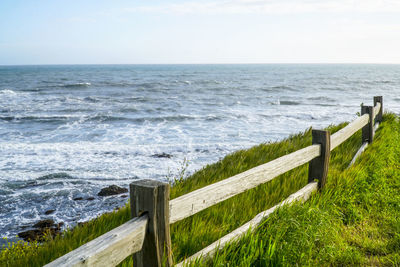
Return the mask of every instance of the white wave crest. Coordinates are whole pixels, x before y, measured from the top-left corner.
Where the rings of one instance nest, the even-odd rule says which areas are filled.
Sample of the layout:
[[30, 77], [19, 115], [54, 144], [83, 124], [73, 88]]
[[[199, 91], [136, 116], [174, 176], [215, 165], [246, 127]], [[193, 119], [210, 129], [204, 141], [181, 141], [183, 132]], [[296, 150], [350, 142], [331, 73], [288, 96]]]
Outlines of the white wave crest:
[[8, 89], [3, 89], [5, 90], [0, 90], [0, 94], [5, 95], [16, 95], [17, 93], [12, 90]]

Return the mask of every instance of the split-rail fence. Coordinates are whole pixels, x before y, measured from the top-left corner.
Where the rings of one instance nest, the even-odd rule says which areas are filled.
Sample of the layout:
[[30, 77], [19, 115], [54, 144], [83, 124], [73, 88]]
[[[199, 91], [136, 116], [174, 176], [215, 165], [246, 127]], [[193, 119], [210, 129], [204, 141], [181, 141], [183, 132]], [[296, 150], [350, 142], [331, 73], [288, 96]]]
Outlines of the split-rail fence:
[[362, 145], [356, 157], [373, 141], [375, 129], [382, 120], [383, 104], [381, 96], [375, 96], [374, 101], [374, 106], [361, 106], [361, 116], [356, 119], [337, 132], [331, 135], [328, 131], [312, 130], [312, 145], [301, 149], [226, 179], [220, 181], [169, 201], [170, 184], [152, 180], [140, 180], [130, 184], [131, 220], [74, 250], [46, 265], [48, 267], [59, 266], [116, 266], [126, 258], [133, 254], [134, 266], [173, 266], [170, 232], [170, 224], [174, 223], [197, 213], [216, 204], [271, 180], [280, 175], [304, 164], [309, 162], [309, 183], [304, 187], [280, 203], [269, 209], [260, 213], [247, 223], [176, 265], [182, 266], [200, 257], [206, 258], [211, 256], [229, 242], [238, 238], [248, 231], [253, 231], [260, 222], [280, 206], [296, 201], [306, 201], [314, 191], [321, 189], [325, 185], [329, 166], [330, 152], [344, 142], [358, 131], [362, 130]]

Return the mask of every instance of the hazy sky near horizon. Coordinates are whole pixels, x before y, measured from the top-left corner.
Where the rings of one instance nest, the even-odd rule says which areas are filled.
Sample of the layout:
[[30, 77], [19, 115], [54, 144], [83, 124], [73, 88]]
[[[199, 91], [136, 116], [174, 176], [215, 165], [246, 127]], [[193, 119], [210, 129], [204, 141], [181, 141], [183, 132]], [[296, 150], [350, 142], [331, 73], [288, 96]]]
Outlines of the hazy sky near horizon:
[[48, 0], [25, 1], [15, 0], [0, 0], [0, 65], [29, 64], [108, 64], [179, 63], [400, 63], [400, 0], [221, 0], [157, 1], [89, 0], [85, 1], [65, 0], [56, 1]]

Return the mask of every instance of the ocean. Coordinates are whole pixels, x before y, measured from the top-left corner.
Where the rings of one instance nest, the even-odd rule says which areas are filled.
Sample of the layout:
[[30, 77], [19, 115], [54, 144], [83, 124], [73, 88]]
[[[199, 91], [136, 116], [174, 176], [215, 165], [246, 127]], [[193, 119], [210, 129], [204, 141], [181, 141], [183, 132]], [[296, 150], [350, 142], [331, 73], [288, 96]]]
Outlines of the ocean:
[[[114, 184], [126, 188], [134, 180], [147, 178], [165, 181], [172, 180], [184, 169], [188, 174], [220, 159], [232, 152], [266, 142], [276, 141], [311, 127], [320, 129], [329, 125], [353, 120], [360, 110], [360, 104], [372, 105], [373, 96], [382, 95], [385, 110], [398, 113], [400, 109], [400, 65], [312, 64], [266, 64], [240, 65], [62, 65], [40, 66], [0, 66], [0, 236], [14, 240], [17, 233], [41, 219], [50, 218], [69, 227], [124, 205], [128, 200], [126, 194], [109, 197], [96, 196], [101, 188]], [[55, 210], [54, 214], [44, 215], [47, 210]]]

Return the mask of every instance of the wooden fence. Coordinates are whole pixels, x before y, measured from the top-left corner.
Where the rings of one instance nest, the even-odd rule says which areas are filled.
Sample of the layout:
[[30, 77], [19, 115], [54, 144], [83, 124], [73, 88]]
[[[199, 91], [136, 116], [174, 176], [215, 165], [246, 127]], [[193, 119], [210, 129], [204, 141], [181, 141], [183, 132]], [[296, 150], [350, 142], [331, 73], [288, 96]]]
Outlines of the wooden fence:
[[262, 212], [250, 221], [177, 265], [181, 266], [199, 257], [207, 258], [213, 255], [217, 250], [222, 248], [229, 242], [238, 238], [248, 231], [254, 230], [258, 224], [280, 206], [296, 201], [306, 201], [312, 193], [325, 185], [329, 166], [330, 152], [362, 128], [362, 142], [361, 153], [367, 144], [373, 142], [374, 132], [374, 125], [382, 121], [383, 104], [382, 96], [374, 97], [374, 106], [361, 106], [361, 116], [331, 136], [328, 131], [312, 130], [312, 145], [276, 159], [231, 177], [194, 191], [169, 201], [169, 185], [158, 181], [150, 180], [140, 180], [130, 185], [131, 220], [48, 264], [45, 266], [115, 266], [134, 253], [134, 266], [173, 266], [170, 233], [170, 224], [177, 222], [216, 204], [271, 180], [280, 175], [304, 164], [309, 162], [309, 183], [299, 191], [291, 195], [284, 201], [267, 210]]

